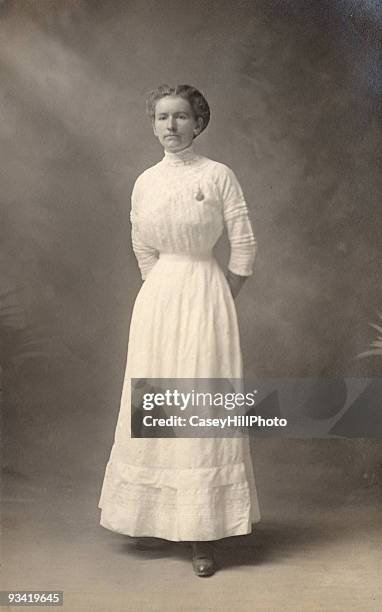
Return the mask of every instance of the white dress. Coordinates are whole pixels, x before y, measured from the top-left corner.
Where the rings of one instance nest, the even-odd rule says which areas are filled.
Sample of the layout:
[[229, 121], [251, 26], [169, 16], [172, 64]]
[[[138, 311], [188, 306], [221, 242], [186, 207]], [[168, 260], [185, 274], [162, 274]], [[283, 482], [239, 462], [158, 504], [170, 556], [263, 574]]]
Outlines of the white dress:
[[131, 412], [130, 391], [132, 378], [242, 378], [242, 360], [236, 309], [227, 281], [211, 251], [226, 225], [231, 247], [229, 269], [236, 274], [247, 276], [252, 274], [256, 245], [243, 193], [233, 172], [225, 165], [197, 154], [191, 146], [179, 153], [166, 153], [161, 161], [141, 174], [134, 185], [131, 210], [132, 242], [144, 282], [135, 301], [131, 322], [125, 376], [114, 442], [106, 469], [99, 504], [101, 511], [100, 525], [110, 530], [136, 537], [150, 536], [175, 541], [211, 540], [250, 533], [260, 516], [248, 438], [131, 438], [130, 416]]

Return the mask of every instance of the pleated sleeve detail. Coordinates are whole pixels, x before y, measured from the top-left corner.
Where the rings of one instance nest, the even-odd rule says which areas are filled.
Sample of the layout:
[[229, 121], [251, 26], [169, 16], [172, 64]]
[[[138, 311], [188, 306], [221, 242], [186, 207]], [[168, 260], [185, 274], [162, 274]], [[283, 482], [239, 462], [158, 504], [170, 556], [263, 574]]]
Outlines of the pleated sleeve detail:
[[223, 205], [224, 219], [231, 248], [228, 269], [235, 274], [242, 276], [249, 276], [253, 274], [253, 266], [257, 250], [257, 244], [255, 239], [251, 222], [249, 216], [248, 209], [241, 186], [233, 171], [228, 167], [223, 165], [224, 170], [221, 182], [221, 193], [223, 201]]

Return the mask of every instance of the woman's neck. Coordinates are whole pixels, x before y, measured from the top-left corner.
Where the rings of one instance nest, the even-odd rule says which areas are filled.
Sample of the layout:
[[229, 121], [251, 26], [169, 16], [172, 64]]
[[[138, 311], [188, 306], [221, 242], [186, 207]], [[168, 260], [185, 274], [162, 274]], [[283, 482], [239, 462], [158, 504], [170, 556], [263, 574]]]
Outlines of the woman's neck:
[[193, 147], [193, 143], [187, 147], [177, 152], [173, 152], [165, 150], [164, 155], [163, 161], [171, 165], [185, 165], [191, 163], [196, 160], [199, 156], [195, 151]]

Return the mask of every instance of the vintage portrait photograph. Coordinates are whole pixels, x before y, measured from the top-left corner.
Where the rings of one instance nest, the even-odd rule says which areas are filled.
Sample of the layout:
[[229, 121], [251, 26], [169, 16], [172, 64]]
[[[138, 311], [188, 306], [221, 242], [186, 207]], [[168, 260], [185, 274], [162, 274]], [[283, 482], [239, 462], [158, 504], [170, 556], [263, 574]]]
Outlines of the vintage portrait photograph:
[[381, 55], [382, 3], [374, 0], [0, 0], [0, 237], [1, 563], [0, 608], [58, 608], [70, 612], [232, 612], [272, 611], [376, 612], [382, 609], [382, 60]]

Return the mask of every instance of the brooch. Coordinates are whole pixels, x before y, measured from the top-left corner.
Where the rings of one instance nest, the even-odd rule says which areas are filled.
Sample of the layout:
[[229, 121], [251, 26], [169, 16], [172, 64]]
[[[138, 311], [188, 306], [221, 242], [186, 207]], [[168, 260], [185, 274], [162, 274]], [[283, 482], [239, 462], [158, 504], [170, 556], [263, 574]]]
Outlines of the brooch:
[[204, 199], [204, 195], [199, 186], [198, 189], [198, 190], [195, 196], [196, 200], [199, 201], [203, 201]]

